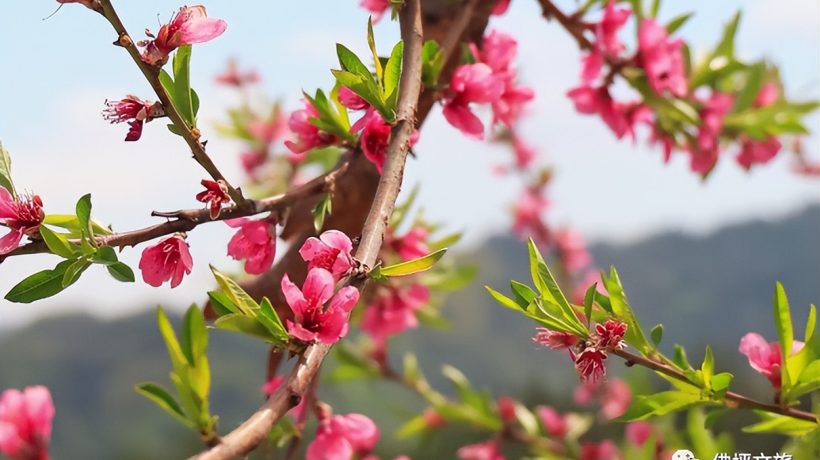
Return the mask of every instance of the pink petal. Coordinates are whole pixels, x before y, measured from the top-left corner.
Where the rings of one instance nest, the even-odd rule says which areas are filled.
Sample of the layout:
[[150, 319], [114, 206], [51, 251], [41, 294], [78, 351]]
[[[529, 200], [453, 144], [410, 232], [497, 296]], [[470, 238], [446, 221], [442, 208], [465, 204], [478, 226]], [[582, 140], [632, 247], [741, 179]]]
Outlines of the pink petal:
[[320, 268], [313, 268], [308, 273], [302, 290], [309, 306], [314, 307], [323, 305], [332, 297], [335, 283], [332, 274], [327, 270]]
[[471, 111], [467, 105], [450, 102], [444, 105], [443, 114], [447, 121], [454, 127], [458, 129], [467, 136], [480, 140], [484, 138], [484, 126], [480, 119]]
[[294, 337], [302, 341], [307, 342], [312, 342], [316, 340], [317, 334], [304, 328], [301, 324], [294, 322], [290, 320], [286, 320], [286, 324], [289, 334]]
[[18, 247], [23, 235], [22, 231], [18, 229], [19, 230], [12, 230], [7, 234], [0, 239], [0, 255], [9, 253]]
[[771, 374], [772, 370], [771, 356], [772, 352], [772, 346], [760, 335], [756, 333], [748, 333], [741, 338], [739, 349], [740, 353], [744, 354], [748, 359], [750, 366], [757, 371], [766, 375]]
[[340, 252], [348, 254], [352, 251], [352, 243], [349, 237], [341, 231], [335, 230], [328, 230], [320, 235], [320, 239], [326, 244], [331, 247], [338, 249]]
[[360, 295], [358, 289], [352, 286], [346, 286], [338, 291], [331, 301], [328, 308], [330, 309], [334, 309], [338, 308], [346, 312], [350, 312], [355, 306], [359, 299]]
[[297, 318], [301, 317], [307, 307], [307, 303], [303, 293], [294, 283], [290, 281], [289, 277], [286, 273], [281, 280], [281, 288], [286, 301]]
[[181, 42], [184, 44], [191, 44], [207, 42], [221, 35], [227, 29], [227, 23], [221, 19], [215, 19], [207, 18], [193, 21], [185, 28], [181, 31]]

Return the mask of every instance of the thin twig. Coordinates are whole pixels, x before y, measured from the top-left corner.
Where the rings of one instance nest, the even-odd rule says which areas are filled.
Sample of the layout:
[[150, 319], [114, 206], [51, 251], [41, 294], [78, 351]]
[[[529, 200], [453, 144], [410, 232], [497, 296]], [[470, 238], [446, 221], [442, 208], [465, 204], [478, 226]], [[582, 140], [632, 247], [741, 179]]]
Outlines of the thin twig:
[[564, 13], [550, 0], [538, 0], [542, 7], [542, 14], [547, 19], [554, 19], [571, 34], [578, 44], [579, 47], [586, 50], [591, 50], [593, 45], [584, 35], [584, 31], [586, 27], [584, 23], [580, 21], [580, 17], [576, 15], [569, 16]]
[[[779, 414], [799, 419], [810, 421], [817, 423], [817, 418], [814, 414], [797, 409], [778, 405], [761, 402], [734, 392], [726, 392], [724, 397], [727, 406], [731, 407], [749, 409], [756, 409]], [[637, 364], [664, 374], [668, 376], [684, 382], [691, 383], [689, 379], [681, 372], [667, 365], [645, 357], [633, 354], [623, 350], [615, 350], [614, 354], [626, 360], [628, 364]]]
[[[225, 207], [215, 219], [211, 219], [209, 208], [188, 209], [170, 212], [153, 212], [151, 215], [175, 218], [163, 223], [135, 230], [96, 237], [95, 241], [98, 246], [124, 247], [131, 246], [173, 233], [190, 231], [200, 225], [205, 223], [255, 215], [267, 212], [280, 212], [309, 197], [329, 191], [338, 177], [346, 172], [349, 166], [349, 161], [344, 161], [337, 168], [306, 183], [296, 187], [284, 193], [259, 200], [246, 200], [245, 204]], [[0, 257], [1, 264], [7, 257], [50, 252], [43, 240], [38, 240], [22, 246], [7, 254]], [[68, 240], [72, 243], [80, 245], [80, 240]]]
[[200, 136], [199, 132], [185, 122], [169, 95], [159, 80], [160, 67], [149, 65], [142, 61], [139, 50], [117, 14], [110, 0], [100, 0], [102, 8], [101, 14], [109, 21], [118, 35], [118, 39], [113, 44], [125, 48], [128, 53], [137, 65], [158, 97], [163, 106], [165, 113], [179, 131], [191, 150], [194, 158], [207, 172], [216, 181], [224, 181], [228, 188], [229, 194], [234, 202], [239, 205], [244, 204], [245, 200], [240, 191], [232, 186], [222, 174], [206, 152], [204, 143], [199, 140]]
[[[387, 157], [374, 200], [362, 231], [362, 237], [354, 257], [367, 266], [373, 266], [380, 251], [388, 220], [401, 186], [404, 167], [409, 148], [409, 141], [415, 126], [415, 118], [421, 87], [421, 50], [423, 41], [420, 0], [407, 0], [400, 12], [401, 35], [405, 45], [397, 111], [397, 121], [391, 132], [391, 138], [387, 151]], [[307, 348], [286, 381], [257, 412], [235, 430], [224, 437], [219, 445], [194, 457], [201, 460], [229, 459], [246, 454], [257, 446], [264, 439], [275, 422], [300, 401], [317, 374], [324, 358], [331, 349], [331, 345], [315, 344]]]

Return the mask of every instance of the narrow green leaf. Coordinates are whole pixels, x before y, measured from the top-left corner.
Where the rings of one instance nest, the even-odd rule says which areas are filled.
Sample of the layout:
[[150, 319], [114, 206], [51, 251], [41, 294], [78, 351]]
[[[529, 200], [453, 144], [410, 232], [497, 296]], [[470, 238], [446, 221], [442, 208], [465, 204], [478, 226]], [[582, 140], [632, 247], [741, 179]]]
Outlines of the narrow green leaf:
[[440, 73], [444, 63], [444, 54], [437, 42], [433, 40], [429, 40], [424, 43], [422, 50], [422, 80], [426, 88], [433, 88], [437, 87]]
[[512, 299], [486, 285], [484, 287], [493, 298], [501, 305], [516, 311], [520, 312], [526, 308], [526, 306], [522, 306]]
[[819, 424], [812, 422], [787, 416], [760, 411], [754, 411], [760, 416], [761, 421], [757, 423], [743, 428], [743, 431], [747, 433], [778, 433], [790, 436], [801, 436], [817, 429]]
[[609, 299], [612, 305], [612, 309], [614, 313], [618, 318], [627, 323], [627, 330], [625, 336], [626, 342], [645, 354], [652, 352], [652, 347], [647, 340], [635, 315], [628, 301], [616, 269], [613, 265], [610, 271], [610, 275], [603, 278], [604, 283], [607, 291], [610, 295]]
[[701, 370], [706, 388], [710, 388], [712, 387], [711, 383], [712, 377], [714, 374], [714, 358], [712, 350], [710, 346], [707, 346], [706, 349], [704, 359], [701, 365]]
[[781, 283], [777, 281], [773, 300], [774, 310], [774, 320], [781, 347], [781, 357], [783, 364], [781, 367], [782, 392], [788, 392], [791, 385], [791, 379], [788, 370], [789, 363], [792, 354], [793, 338], [793, 329], [788, 300], [785, 290]]
[[217, 328], [228, 331], [240, 333], [254, 337], [270, 343], [279, 343], [280, 341], [266, 328], [255, 318], [238, 314], [228, 314], [217, 319], [214, 324]]
[[356, 54], [342, 44], [338, 43], [336, 45], [336, 50], [340, 65], [343, 70], [350, 72], [364, 79], [372, 79], [372, 73], [359, 58]]
[[414, 259], [397, 264], [385, 267], [379, 267], [373, 270], [378, 271], [378, 275], [388, 277], [393, 277], [410, 275], [428, 270], [433, 267], [438, 260], [445, 254], [448, 248], [441, 249], [426, 255], [420, 258]]
[[39, 229], [40, 235], [41, 235], [49, 250], [53, 253], [63, 258], [70, 259], [75, 257], [75, 250], [69, 242], [65, 234], [56, 233], [48, 228], [44, 225], [41, 225]]
[[677, 16], [672, 19], [666, 24], [666, 28], [667, 32], [671, 35], [683, 26], [695, 13], [689, 12]]
[[319, 201], [312, 211], [314, 219], [314, 228], [318, 234], [320, 233], [323, 227], [326, 216], [332, 214], [332, 196], [330, 193], [326, 193]]
[[181, 423], [190, 428], [194, 428], [194, 423], [186, 417], [181, 407], [172, 395], [159, 384], [149, 382], [136, 385], [135, 390], [137, 393], [142, 395], [150, 400]]
[[64, 289], [77, 281], [85, 270], [91, 265], [90, 261], [84, 258], [74, 259], [72, 263], [66, 269], [61, 282]]
[[383, 99], [387, 101], [395, 92], [397, 95], [402, 66], [403, 49], [404, 47], [403, 41], [399, 41], [394, 47], [385, 67], [383, 86]]
[[652, 3], [650, 9], [649, 16], [653, 18], [657, 16], [659, 11], [660, 5], [660, 0], [652, 0]]
[[157, 310], [157, 322], [160, 333], [166, 345], [167, 350], [174, 369], [175, 373], [179, 373], [184, 368], [187, 361], [182, 351], [175, 332], [166, 313], [162, 307], [158, 305]]
[[383, 69], [376, 48], [374, 35], [373, 30], [372, 22], [372, 18], [368, 18], [367, 37], [367, 41], [373, 57], [376, 74], [378, 81], [383, 81]]
[[204, 317], [202, 311], [194, 304], [189, 307], [184, 316], [181, 334], [181, 350], [191, 367], [196, 367], [204, 356], [207, 348], [208, 338]]
[[516, 297], [518, 305], [528, 305], [534, 301], [538, 296], [530, 287], [522, 283], [512, 280], [511, 283], [511, 289]]
[[692, 367], [688, 359], [685, 349], [679, 343], [674, 345], [675, 352], [674, 357], [674, 361], [677, 366], [684, 370], [691, 369]]
[[53, 269], [41, 271], [29, 276], [17, 284], [6, 294], [5, 299], [12, 302], [21, 303], [28, 303], [55, 295], [67, 287], [62, 284], [63, 277], [68, 267], [76, 261], [72, 259], [62, 261]]
[[[63, 228], [69, 231], [68, 235], [72, 238], [77, 238], [82, 236], [80, 222], [76, 215], [64, 214], [51, 214], [45, 216], [43, 223], [47, 225]], [[94, 235], [110, 235], [113, 231], [108, 227], [103, 225], [91, 218], [91, 224]]]
[[188, 123], [188, 127], [195, 127], [195, 119], [191, 94], [190, 71], [190, 63], [192, 51], [192, 45], [183, 45], [178, 48], [173, 60], [174, 84], [173, 102], [183, 119]]
[[745, 73], [745, 80], [740, 90], [735, 98], [734, 105], [731, 111], [737, 113], [751, 107], [761, 88], [765, 82], [766, 72], [766, 62], [760, 61], [748, 67]]
[[0, 187], [5, 188], [13, 197], [17, 197], [16, 192], [11, 175], [11, 161], [9, 153], [3, 148], [2, 143], [0, 143]]
[[86, 194], [79, 199], [76, 205], [76, 213], [81, 232], [88, 238], [93, 238], [94, 236], [91, 224], [91, 212], [92, 208], [91, 199], [91, 194]]
[[239, 312], [227, 294], [222, 291], [209, 291], [208, 294], [211, 301], [211, 304], [218, 316], [222, 316], [226, 314], [235, 313]]
[[267, 297], [263, 297], [260, 306], [260, 314], [258, 318], [277, 340], [283, 343], [287, 343], [289, 339], [289, 335], [284, 325]]
[[643, 420], [655, 416], [660, 416], [685, 409], [694, 405], [705, 404], [710, 402], [701, 398], [699, 394], [676, 391], [666, 391], [650, 395], [640, 395], [635, 398], [627, 412], [621, 416], [618, 420], [623, 421], [628, 421]]
[[116, 252], [112, 247], [108, 246], [103, 246], [94, 251], [91, 259], [93, 263], [101, 264], [106, 265], [112, 265], [118, 262], [118, 258]]
[[549, 291], [549, 289], [539, 274], [538, 271], [539, 264], [544, 264], [544, 260], [533, 239], [531, 237], [528, 241], [528, 249], [530, 272], [532, 280], [536, 288], [542, 295], [546, 295]]
[[259, 309], [259, 305], [232, 279], [218, 271], [215, 267], [211, 266], [211, 270], [218, 284], [226, 295], [242, 314], [247, 316], [254, 317]]
[[650, 332], [651, 339], [655, 346], [657, 346], [661, 343], [664, 329], [663, 324], [658, 324], [652, 328]]
[[127, 264], [118, 261], [118, 262], [109, 265], [108, 264], [106, 268], [109, 274], [116, 280], [122, 282], [135, 282], [135, 275], [133, 271]]

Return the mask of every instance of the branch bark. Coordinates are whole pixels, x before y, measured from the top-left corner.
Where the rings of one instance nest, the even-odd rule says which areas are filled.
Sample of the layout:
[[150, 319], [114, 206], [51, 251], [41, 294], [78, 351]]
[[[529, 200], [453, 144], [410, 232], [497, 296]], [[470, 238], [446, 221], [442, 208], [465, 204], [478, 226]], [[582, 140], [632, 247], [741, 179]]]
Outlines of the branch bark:
[[116, 12], [110, 0], [100, 0], [101, 8], [101, 13], [110, 23], [118, 35], [118, 39], [113, 44], [123, 47], [128, 53], [141, 71], [161, 102], [165, 113], [172, 122], [181, 133], [183, 138], [190, 148], [194, 158], [207, 172], [216, 181], [224, 181], [228, 188], [228, 192], [234, 202], [239, 205], [244, 204], [245, 200], [240, 190], [234, 188], [222, 174], [206, 152], [204, 143], [200, 141], [200, 134], [191, 126], [187, 125], [159, 80], [160, 67], [149, 65], [142, 61], [139, 50]]
[[[401, 34], [405, 44], [396, 123], [392, 130], [385, 163], [373, 203], [364, 225], [361, 240], [354, 256], [366, 266], [374, 265], [381, 247], [388, 221], [400, 189], [411, 136], [416, 124], [416, 114], [421, 88], [421, 52], [423, 41], [420, 0], [407, 0], [399, 13]], [[260, 443], [267, 435], [274, 423], [299, 402], [318, 372], [324, 358], [331, 349], [331, 345], [315, 344], [308, 347], [286, 381], [257, 412], [235, 430], [223, 438], [219, 445], [194, 457], [201, 460], [227, 459], [246, 454]]]
[[[173, 220], [140, 229], [96, 237], [95, 241], [100, 246], [123, 247], [136, 245], [165, 235], [192, 230], [198, 226], [205, 223], [249, 216], [267, 212], [280, 212], [308, 198], [331, 190], [334, 186], [336, 180], [348, 170], [349, 161], [343, 161], [337, 168], [306, 183], [292, 189], [285, 193], [259, 200], [246, 200], [244, 204], [231, 206], [223, 208], [216, 220], [211, 218], [209, 209], [205, 208], [180, 210], [169, 213], [161, 213], [155, 212], [151, 215], [162, 217], [173, 217]], [[50, 252], [42, 239], [20, 247], [0, 258], [0, 264], [8, 257], [29, 254]], [[81, 240], [69, 240], [73, 243], [79, 244]]]
[[[769, 412], [818, 423], [817, 417], [814, 414], [797, 409], [773, 404], [764, 403], [734, 392], [726, 392], [725, 397], [726, 405], [730, 407], [761, 410]], [[614, 354], [626, 360], [628, 365], [637, 364], [664, 374], [668, 376], [684, 382], [689, 382], [689, 380], [684, 374], [669, 366], [651, 359], [622, 350], [615, 350]]]

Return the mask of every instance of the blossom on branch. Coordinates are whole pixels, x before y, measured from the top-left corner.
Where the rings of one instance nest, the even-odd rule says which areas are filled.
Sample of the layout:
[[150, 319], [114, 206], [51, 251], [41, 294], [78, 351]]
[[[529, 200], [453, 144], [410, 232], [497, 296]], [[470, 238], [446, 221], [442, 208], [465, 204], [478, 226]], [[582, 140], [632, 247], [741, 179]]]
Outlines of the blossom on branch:
[[430, 301], [430, 291], [423, 285], [415, 283], [407, 287], [383, 286], [375, 295], [374, 301], [368, 305], [360, 325], [361, 329], [366, 332], [378, 342], [382, 342], [392, 335], [398, 334], [412, 328], [417, 327], [418, 323], [415, 313]]
[[373, 23], [379, 22], [389, 7], [389, 0], [360, 0], [359, 6], [367, 10], [371, 13]]
[[0, 396], [0, 452], [13, 460], [46, 460], [50, 458], [48, 452], [52, 427], [52, 422], [55, 412], [50, 392], [46, 387], [37, 385], [26, 388], [22, 391], [11, 389], [5, 390]]
[[700, 114], [701, 122], [695, 144], [689, 147], [691, 170], [706, 176], [717, 163], [719, 151], [719, 136], [723, 126], [723, 120], [735, 101], [732, 96], [715, 91], [710, 96], [703, 104]]
[[165, 238], [154, 245], [144, 249], [139, 264], [144, 281], [151, 286], [158, 287], [163, 283], [170, 280], [171, 289], [177, 287], [181, 282], [184, 276], [191, 273], [193, 266], [193, 261], [189, 250], [189, 246], [181, 234], [176, 234]]
[[224, 72], [215, 76], [215, 80], [218, 84], [240, 88], [260, 81], [261, 77], [257, 71], [253, 69], [246, 71], [240, 71], [236, 61], [232, 59], [233, 60], [228, 61], [227, 67]]
[[386, 241], [386, 245], [396, 252], [402, 260], [406, 261], [422, 257], [431, 252], [426, 242], [430, 233], [424, 226], [417, 225], [400, 237], [395, 236], [391, 230], [387, 236]]
[[548, 406], [539, 406], [534, 409], [536, 413], [547, 433], [551, 436], [558, 439], [563, 438], [567, 434], [569, 427], [566, 418], [553, 408]]
[[256, 220], [244, 218], [238, 218], [225, 221], [228, 226], [239, 229], [229, 242], [227, 248], [227, 254], [236, 260], [245, 260], [244, 270], [250, 274], [263, 274], [272, 266], [276, 250], [276, 237], [275, 224], [268, 219]]
[[[289, 334], [299, 340], [310, 344], [315, 341], [326, 344], [333, 344], [348, 333], [348, 324], [347, 315], [355, 306], [359, 298], [359, 292], [354, 286], [345, 286], [334, 295], [335, 280], [329, 271], [322, 268], [311, 268], [301, 290], [289, 278], [287, 274], [282, 278], [281, 286], [284, 296], [294, 315], [293, 321], [287, 319], [286, 323]], [[323, 305], [329, 301], [328, 306]]]
[[467, 445], [458, 449], [457, 454], [459, 460], [503, 460], [506, 458], [500, 453], [498, 442], [495, 440], [490, 440], [485, 442]]
[[359, 458], [373, 450], [379, 439], [380, 435], [379, 429], [371, 419], [364, 415], [355, 413], [333, 416], [328, 420], [321, 420], [315, 438], [307, 448], [306, 460], [347, 460], [355, 458]]
[[105, 105], [106, 106], [102, 113], [104, 119], [112, 123], [120, 123], [127, 122], [130, 128], [126, 136], [125, 141], [135, 141], [140, 139], [144, 124], [164, 115], [164, 111], [159, 103], [147, 101], [144, 101], [137, 97], [132, 95], [128, 95], [124, 98], [117, 101], [110, 101], [106, 100]]
[[224, 181], [214, 181], [203, 179], [200, 183], [207, 189], [195, 195], [196, 200], [207, 204], [210, 210], [210, 218], [215, 219], [219, 216], [221, 209], [222, 203], [228, 203], [232, 200], [228, 194], [228, 189]]
[[[773, 342], [769, 343], [760, 335], [756, 333], [748, 333], [741, 338], [739, 349], [740, 353], [746, 356], [751, 367], [758, 372], [766, 377], [771, 383], [774, 389], [779, 390], [781, 386], [781, 368], [782, 364], [781, 347], [779, 342]], [[800, 341], [793, 341], [791, 355], [798, 353], [803, 348], [804, 343]]]
[[331, 273], [336, 282], [345, 276], [356, 266], [352, 256], [352, 243], [349, 237], [342, 232], [337, 230], [329, 230], [322, 233], [318, 238], [314, 237], [309, 237], [303, 244], [299, 251], [300, 256], [308, 263], [308, 269], [321, 268]]
[[650, 86], [655, 93], [662, 97], [667, 92], [673, 96], [682, 97], [686, 95], [688, 86], [683, 57], [683, 43], [682, 39], [670, 40], [665, 27], [652, 18], [645, 18], [640, 23], [638, 35], [638, 57], [641, 66], [645, 72]]
[[444, 104], [443, 113], [448, 122], [468, 136], [478, 139], [483, 139], [484, 133], [484, 127], [482, 121], [470, 110], [469, 103], [490, 103], [502, 96], [504, 89], [504, 82], [493, 71], [489, 65], [483, 63], [460, 65], [453, 74], [450, 84], [450, 88], [455, 95]]
[[18, 247], [23, 236], [30, 236], [38, 233], [41, 224], [45, 217], [42, 200], [38, 195], [22, 195], [15, 198], [5, 187], [0, 187], [0, 222], [11, 230], [0, 239], [0, 255], [8, 254]]
[[[782, 144], [776, 136], [769, 136], [763, 139], [753, 139], [743, 135], [739, 155], [735, 158], [741, 166], [748, 170], [755, 164], [764, 164], [773, 159], [782, 148]], [[760, 108], [769, 106], [775, 103], [780, 97], [780, 90], [776, 83], [770, 81], [762, 85], [753, 103], [754, 107]]]
[[138, 45], [145, 48], [141, 56], [142, 61], [149, 65], [158, 66], [164, 65], [167, 61], [170, 53], [180, 46], [207, 42], [221, 35], [227, 29], [227, 23], [221, 19], [208, 18], [205, 7], [201, 5], [188, 7], [184, 5], [172, 18], [168, 24], [161, 26], [156, 36], [146, 31], [151, 40], [141, 41]]
[[296, 141], [285, 141], [286, 147], [296, 155], [300, 155], [312, 149], [331, 145], [335, 143], [337, 139], [334, 135], [322, 131], [309, 120], [312, 118], [320, 118], [320, 115], [316, 108], [308, 101], [304, 101], [304, 108], [291, 113], [288, 123], [289, 128], [296, 137]]

